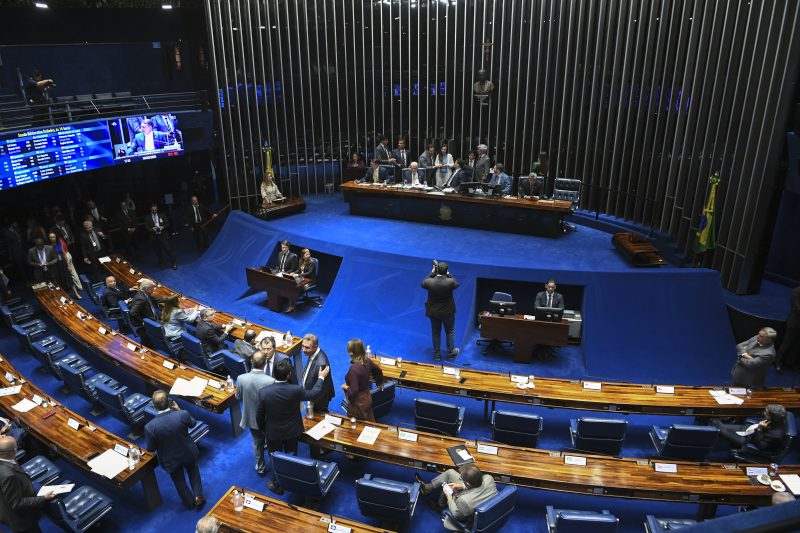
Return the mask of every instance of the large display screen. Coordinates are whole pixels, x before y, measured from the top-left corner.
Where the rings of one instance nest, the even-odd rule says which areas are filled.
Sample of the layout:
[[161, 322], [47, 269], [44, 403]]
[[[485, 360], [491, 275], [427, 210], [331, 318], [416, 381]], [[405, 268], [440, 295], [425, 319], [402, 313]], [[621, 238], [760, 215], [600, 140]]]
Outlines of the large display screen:
[[149, 159], [179, 155], [183, 153], [183, 140], [176, 116], [171, 114], [158, 114], [89, 121], [8, 133], [0, 135], [0, 190], [78, 172], [82, 172], [116, 164], [122, 164]]

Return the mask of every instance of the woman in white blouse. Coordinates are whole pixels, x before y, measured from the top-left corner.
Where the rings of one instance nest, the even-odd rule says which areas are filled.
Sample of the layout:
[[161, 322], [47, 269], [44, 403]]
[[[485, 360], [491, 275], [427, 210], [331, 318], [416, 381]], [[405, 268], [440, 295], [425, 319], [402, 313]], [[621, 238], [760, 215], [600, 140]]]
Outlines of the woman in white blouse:
[[454, 160], [451, 154], [448, 153], [448, 146], [446, 143], [442, 143], [440, 147], [440, 151], [434, 162], [434, 166], [436, 169], [436, 186], [443, 188], [448, 181], [452, 173], [452, 169], [454, 165]]
[[266, 209], [268, 205], [278, 200], [283, 199], [283, 196], [274, 181], [274, 175], [270, 172], [266, 172], [260, 186], [261, 194], [263, 199], [262, 204], [262, 208]]
[[198, 308], [180, 309], [180, 299], [177, 294], [173, 294], [165, 300], [161, 317], [161, 322], [164, 329], [164, 337], [167, 345], [172, 353], [177, 353], [181, 344], [181, 334], [186, 331], [185, 323], [194, 323], [198, 316]]

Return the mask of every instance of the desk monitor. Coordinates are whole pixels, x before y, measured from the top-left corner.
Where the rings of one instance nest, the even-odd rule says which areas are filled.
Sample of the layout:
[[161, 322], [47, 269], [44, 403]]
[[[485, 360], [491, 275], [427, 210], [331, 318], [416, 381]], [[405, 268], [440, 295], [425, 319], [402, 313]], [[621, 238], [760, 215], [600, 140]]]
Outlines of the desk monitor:
[[562, 320], [564, 308], [536, 307], [535, 312], [535, 316], [536, 320], [559, 322]]
[[458, 192], [461, 194], [474, 194], [478, 190], [482, 188], [482, 182], [461, 182], [458, 187]]
[[516, 315], [516, 303], [509, 301], [502, 301], [490, 300], [490, 313], [494, 315], [504, 316], [508, 315], [512, 316]]

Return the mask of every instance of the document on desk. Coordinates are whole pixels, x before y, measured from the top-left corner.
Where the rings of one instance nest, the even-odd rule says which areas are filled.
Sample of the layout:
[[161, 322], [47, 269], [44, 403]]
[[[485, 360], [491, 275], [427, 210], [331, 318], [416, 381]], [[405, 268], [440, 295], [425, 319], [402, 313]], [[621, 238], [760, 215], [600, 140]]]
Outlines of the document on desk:
[[709, 393], [714, 397], [718, 404], [723, 405], [739, 405], [743, 403], [744, 399], [738, 397], [730, 394], [722, 390], [710, 390]]
[[11, 407], [18, 412], [27, 412], [34, 408], [37, 404], [30, 400], [25, 398], [16, 404]]
[[331, 432], [334, 431], [336, 426], [327, 420], [322, 420], [306, 432], [305, 433], [315, 440], [319, 440]]
[[191, 381], [178, 377], [175, 381], [171, 389], [169, 394], [188, 397], [200, 397], [209, 381], [198, 377], [193, 378]]
[[128, 467], [128, 459], [112, 449], [109, 449], [91, 460], [87, 463], [92, 471], [109, 479], [113, 479], [117, 475]]
[[21, 385], [15, 385], [17, 386], [12, 386], [8, 387], [0, 388], [0, 396], [4, 396], [11, 395], [19, 393], [21, 389]]
[[800, 495], [800, 477], [796, 474], [779, 474], [779, 478], [783, 481], [787, 488], [796, 496]]
[[61, 494], [68, 493], [72, 491], [74, 487], [74, 484], [62, 484], [58, 485], [52, 485], [42, 486], [36, 496], [43, 496], [48, 493], [52, 492], [56, 495]]
[[103, 264], [105, 263], [109, 263], [111, 262], [111, 258], [109, 256], [106, 256], [98, 258], [99, 263]]
[[382, 429], [375, 427], [365, 426], [358, 438], [357, 441], [358, 442], [369, 445], [373, 445], [376, 441]]

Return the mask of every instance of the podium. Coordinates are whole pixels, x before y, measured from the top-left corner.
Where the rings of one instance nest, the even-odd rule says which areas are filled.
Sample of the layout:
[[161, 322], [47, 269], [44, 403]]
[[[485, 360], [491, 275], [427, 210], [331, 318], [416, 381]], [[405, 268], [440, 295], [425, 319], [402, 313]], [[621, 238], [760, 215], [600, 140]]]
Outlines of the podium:
[[280, 275], [273, 274], [270, 272], [248, 267], [246, 270], [246, 277], [248, 286], [256, 290], [265, 291], [267, 294], [267, 306], [270, 310], [281, 313], [288, 300], [296, 301], [303, 290], [304, 286], [308, 284], [309, 280], [303, 279], [301, 283], [297, 283], [294, 277], [288, 274]]

